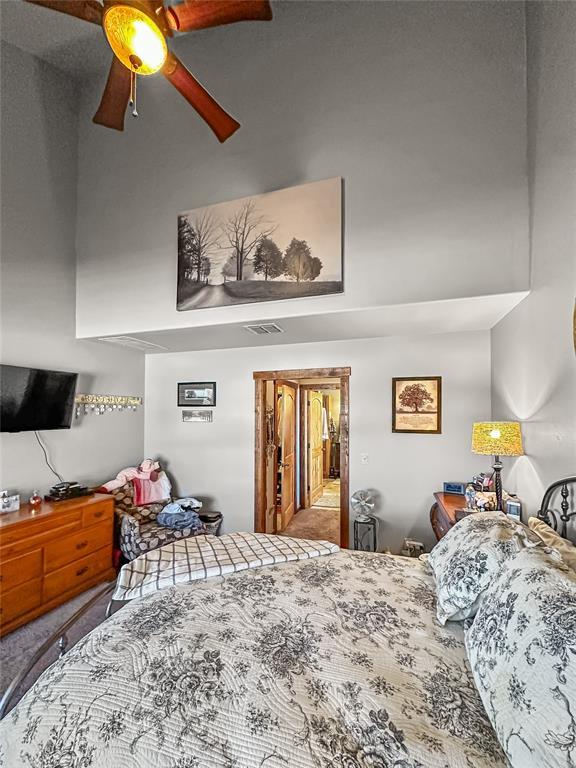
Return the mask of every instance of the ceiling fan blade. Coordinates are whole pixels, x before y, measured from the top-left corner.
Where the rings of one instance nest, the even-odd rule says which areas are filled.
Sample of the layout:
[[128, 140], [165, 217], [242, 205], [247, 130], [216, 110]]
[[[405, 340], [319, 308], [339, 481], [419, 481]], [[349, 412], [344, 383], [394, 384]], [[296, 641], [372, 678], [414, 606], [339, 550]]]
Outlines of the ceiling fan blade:
[[130, 72], [114, 55], [106, 84], [99, 107], [94, 117], [93, 122], [122, 132], [124, 128], [124, 116], [130, 97]]
[[103, 7], [98, 0], [26, 0], [26, 2], [67, 14], [86, 21], [100, 25], [102, 20]]
[[213, 130], [220, 142], [226, 141], [241, 125], [227, 113], [223, 109], [193, 76], [174, 54], [170, 53], [162, 71], [165, 76]]
[[174, 29], [183, 32], [201, 29], [243, 21], [267, 21], [272, 19], [272, 11], [268, 0], [185, 0], [184, 2], [166, 8], [166, 17], [170, 26]]

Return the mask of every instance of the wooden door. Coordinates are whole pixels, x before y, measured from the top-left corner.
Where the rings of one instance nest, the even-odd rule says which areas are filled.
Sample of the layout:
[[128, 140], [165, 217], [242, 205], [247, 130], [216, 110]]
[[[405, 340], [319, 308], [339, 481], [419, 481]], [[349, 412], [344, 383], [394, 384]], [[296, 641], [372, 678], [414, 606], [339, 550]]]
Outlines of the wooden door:
[[309, 489], [309, 505], [311, 506], [322, 496], [323, 490], [323, 442], [322, 438], [323, 430], [323, 398], [320, 392], [313, 390], [307, 390], [307, 450], [308, 466], [307, 473]]
[[295, 513], [296, 485], [296, 397], [297, 387], [284, 382], [276, 384], [276, 399], [278, 414], [279, 448], [278, 457], [278, 470], [280, 485], [279, 502], [280, 530], [284, 531]]
[[265, 484], [266, 508], [265, 533], [270, 534], [277, 534], [276, 488], [277, 478], [277, 456], [278, 448], [277, 444], [278, 432], [278, 426], [276, 420], [275, 386], [273, 381], [266, 381], [265, 386], [265, 428], [266, 432], [265, 441]]

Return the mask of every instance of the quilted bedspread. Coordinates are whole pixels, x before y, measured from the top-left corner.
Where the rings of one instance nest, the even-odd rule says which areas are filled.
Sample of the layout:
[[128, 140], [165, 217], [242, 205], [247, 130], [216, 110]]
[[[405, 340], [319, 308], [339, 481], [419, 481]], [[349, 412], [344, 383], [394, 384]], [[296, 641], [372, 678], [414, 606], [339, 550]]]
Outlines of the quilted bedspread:
[[414, 560], [378, 554], [343, 551], [319, 558], [263, 567], [166, 589], [135, 600], [89, 634], [47, 670], [0, 725], [1, 763], [5, 767], [60, 768], [297, 768], [305, 766], [347, 768], [504, 768], [506, 763], [470, 676], [460, 625], [441, 627], [436, 622], [434, 586], [424, 564]]

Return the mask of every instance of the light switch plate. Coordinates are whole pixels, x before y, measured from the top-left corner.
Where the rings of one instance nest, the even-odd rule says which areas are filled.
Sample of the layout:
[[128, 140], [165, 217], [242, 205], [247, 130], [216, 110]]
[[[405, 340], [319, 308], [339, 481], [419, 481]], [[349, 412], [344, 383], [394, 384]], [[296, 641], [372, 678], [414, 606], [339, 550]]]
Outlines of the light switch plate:
[[361, 464], [366, 465], [369, 463], [369, 457], [367, 453], [362, 453], [361, 452], [360, 457]]

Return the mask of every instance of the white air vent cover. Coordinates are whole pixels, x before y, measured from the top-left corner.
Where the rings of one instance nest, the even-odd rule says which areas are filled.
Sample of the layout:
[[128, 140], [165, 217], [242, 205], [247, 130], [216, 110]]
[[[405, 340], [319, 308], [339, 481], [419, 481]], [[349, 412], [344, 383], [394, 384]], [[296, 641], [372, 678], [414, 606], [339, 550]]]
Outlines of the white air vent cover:
[[118, 336], [114, 337], [101, 337], [97, 340], [104, 342], [139, 350], [140, 351], [163, 350], [167, 350], [167, 348], [157, 344], [137, 338], [128, 336]]
[[267, 324], [263, 324], [247, 325], [242, 327], [246, 330], [255, 335], [267, 335], [283, 333], [285, 331], [281, 327], [274, 323]]

